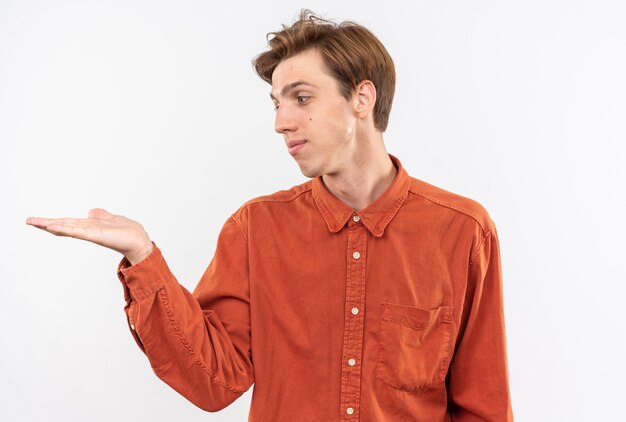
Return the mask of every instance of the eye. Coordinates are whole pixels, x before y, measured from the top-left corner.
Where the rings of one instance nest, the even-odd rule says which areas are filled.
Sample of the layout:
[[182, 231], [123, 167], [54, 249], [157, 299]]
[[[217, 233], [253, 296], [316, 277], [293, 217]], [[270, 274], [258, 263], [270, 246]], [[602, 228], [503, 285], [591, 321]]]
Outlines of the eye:
[[297, 102], [301, 104], [304, 104], [308, 102], [310, 98], [309, 96], [297, 96]]

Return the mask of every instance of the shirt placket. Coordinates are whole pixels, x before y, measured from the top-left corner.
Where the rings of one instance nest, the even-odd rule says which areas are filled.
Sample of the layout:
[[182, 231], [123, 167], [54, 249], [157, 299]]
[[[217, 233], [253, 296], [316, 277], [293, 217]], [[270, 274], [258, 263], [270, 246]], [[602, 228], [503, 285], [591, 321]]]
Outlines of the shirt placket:
[[362, 223], [358, 214], [354, 214], [348, 222], [347, 234], [348, 233], [346, 256], [347, 262], [346, 287], [346, 297], [344, 315], [344, 337], [342, 354], [341, 393], [340, 413], [342, 421], [357, 421], [360, 417], [360, 396], [364, 326], [365, 284], [365, 275], [367, 255], [367, 243], [368, 233], [366, 228]]

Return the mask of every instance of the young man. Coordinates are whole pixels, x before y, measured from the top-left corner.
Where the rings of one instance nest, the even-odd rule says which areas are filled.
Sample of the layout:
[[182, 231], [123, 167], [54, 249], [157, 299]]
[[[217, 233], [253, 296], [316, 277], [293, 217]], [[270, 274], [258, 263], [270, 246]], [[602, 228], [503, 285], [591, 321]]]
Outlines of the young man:
[[160, 251], [137, 222], [95, 208], [85, 220], [32, 218], [26, 222], [55, 234], [85, 239], [124, 253], [118, 274], [124, 288], [129, 326], [140, 348], [144, 351], [157, 375], [200, 408], [216, 412], [231, 403], [255, 383], [249, 421], [511, 421], [499, 253], [496, 229], [486, 210], [475, 202], [410, 177], [397, 159], [386, 152], [383, 140], [394, 92], [395, 74], [393, 63], [383, 45], [366, 29], [353, 23], [333, 24], [304, 11], [296, 23], [272, 35], [268, 50], [255, 59], [256, 70], [271, 86], [271, 97], [276, 108], [275, 128], [304, 175], [312, 179], [291, 189], [248, 201], [227, 220], [220, 233], [214, 257], [192, 295], [172, 275]]

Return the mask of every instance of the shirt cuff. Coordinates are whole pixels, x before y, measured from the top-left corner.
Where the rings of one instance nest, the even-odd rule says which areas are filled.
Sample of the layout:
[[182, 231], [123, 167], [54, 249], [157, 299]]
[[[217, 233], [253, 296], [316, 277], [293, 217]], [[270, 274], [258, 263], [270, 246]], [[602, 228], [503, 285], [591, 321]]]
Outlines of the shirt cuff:
[[124, 256], [118, 265], [117, 272], [118, 277], [124, 288], [124, 294], [127, 304], [131, 301], [139, 301], [152, 295], [163, 287], [173, 276], [163, 257], [161, 251], [153, 241], [153, 250], [145, 259], [133, 265]]

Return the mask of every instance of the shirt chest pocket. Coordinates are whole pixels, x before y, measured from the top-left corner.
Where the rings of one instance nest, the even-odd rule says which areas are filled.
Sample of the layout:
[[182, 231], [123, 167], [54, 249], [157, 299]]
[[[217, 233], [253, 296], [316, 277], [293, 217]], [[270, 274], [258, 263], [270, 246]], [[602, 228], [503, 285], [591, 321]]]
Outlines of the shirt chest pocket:
[[447, 372], [452, 351], [452, 316], [453, 308], [444, 306], [430, 310], [384, 302], [381, 306], [381, 318], [379, 334], [379, 346], [376, 375], [382, 381], [397, 389], [405, 391], [415, 391], [429, 389], [444, 382]]

